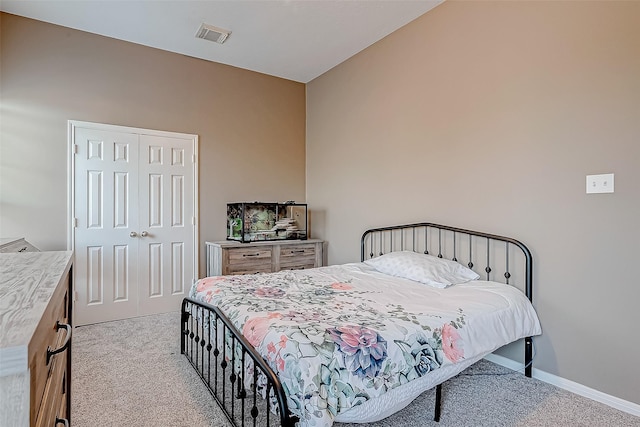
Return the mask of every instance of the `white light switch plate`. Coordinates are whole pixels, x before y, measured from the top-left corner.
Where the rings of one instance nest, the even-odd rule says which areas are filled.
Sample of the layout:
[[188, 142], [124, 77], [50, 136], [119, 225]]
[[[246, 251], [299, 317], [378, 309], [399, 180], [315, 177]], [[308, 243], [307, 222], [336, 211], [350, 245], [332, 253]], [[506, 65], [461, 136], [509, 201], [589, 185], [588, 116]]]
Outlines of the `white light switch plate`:
[[586, 178], [586, 193], [614, 193], [614, 174], [612, 173], [610, 174], [588, 175]]

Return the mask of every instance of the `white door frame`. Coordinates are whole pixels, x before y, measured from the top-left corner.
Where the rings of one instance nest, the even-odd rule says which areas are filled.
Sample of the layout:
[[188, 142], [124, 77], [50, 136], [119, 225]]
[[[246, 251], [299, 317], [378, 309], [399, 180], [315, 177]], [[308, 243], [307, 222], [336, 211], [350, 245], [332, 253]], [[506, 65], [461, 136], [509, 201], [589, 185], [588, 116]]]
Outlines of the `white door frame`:
[[[194, 214], [193, 225], [193, 259], [192, 266], [195, 278], [199, 278], [199, 214], [198, 197], [199, 193], [198, 184], [198, 164], [199, 160], [198, 149], [198, 135], [130, 127], [91, 122], [72, 120], [68, 120], [68, 170], [67, 179], [68, 189], [67, 198], [68, 202], [67, 211], [67, 250], [75, 251], [75, 229], [76, 221], [74, 216], [75, 206], [75, 155], [76, 151], [75, 130], [78, 127], [89, 128], [98, 130], [142, 134], [148, 135], [174, 138], [189, 139], [193, 141], [193, 151], [194, 155], [193, 164], [193, 210]], [[73, 299], [76, 300], [76, 292], [74, 287]]]

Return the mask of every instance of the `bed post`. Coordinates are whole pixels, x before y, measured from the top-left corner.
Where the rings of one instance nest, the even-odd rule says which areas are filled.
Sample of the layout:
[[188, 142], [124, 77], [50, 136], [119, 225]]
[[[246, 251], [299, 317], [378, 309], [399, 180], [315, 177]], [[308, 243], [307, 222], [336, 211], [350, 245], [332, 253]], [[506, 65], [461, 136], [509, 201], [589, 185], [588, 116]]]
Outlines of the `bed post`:
[[441, 413], [441, 399], [442, 383], [441, 383], [436, 386], [435, 406], [434, 415], [434, 420], [435, 422], [439, 422]]
[[[533, 261], [531, 253], [526, 246], [522, 245], [522, 249], [525, 254], [526, 262], [526, 279], [525, 277], [526, 282], [525, 286], [526, 296], [533, 305]], [[525, 377], [532, 378], [532, 370], [533, 350], [532, 337], [525, 337]]]
[[180, 329], [180, 337], [181, 354], [185, 354], [185, 349], [186, 339], [185, 334], [187, 330], [186, 324], [188, 319], [189, 315], [186, 309], [187, 301], [183, 299], [182, 303]]
[[532, 376], [532, 337], [526, 337], [525, 340], [525, 376], [529, 378], [533, 377]]

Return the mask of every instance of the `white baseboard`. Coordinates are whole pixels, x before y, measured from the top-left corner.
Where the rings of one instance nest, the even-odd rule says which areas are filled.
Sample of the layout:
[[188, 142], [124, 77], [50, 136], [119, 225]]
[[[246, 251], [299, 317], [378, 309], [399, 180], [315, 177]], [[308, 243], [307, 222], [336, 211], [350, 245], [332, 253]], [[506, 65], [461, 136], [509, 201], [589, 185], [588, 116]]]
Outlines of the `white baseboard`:
[[[635, 403], [623, 400], [580, 384], [540, 370], [533, 368], [532, 373], [532, 377], [566, 390], [628, 413], [636, 416], [640, 416], [640, 405]], [[516, 371], [524, 372], [524, 364], [517, 362], [505, 357], [494, 354], [490, 354], [485, 357], [486, 360]]]

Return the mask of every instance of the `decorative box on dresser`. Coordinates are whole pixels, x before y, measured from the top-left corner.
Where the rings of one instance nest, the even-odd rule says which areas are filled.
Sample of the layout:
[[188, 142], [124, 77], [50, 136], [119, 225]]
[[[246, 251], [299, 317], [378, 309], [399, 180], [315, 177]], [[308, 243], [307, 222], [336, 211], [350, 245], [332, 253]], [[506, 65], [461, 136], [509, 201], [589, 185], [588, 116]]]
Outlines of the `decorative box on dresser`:
[[303, 269], [323, 266], [325, 257], [324, 241], [316, 239], [309, 239], [305, 240], [288, 240], [242, 243], [234, 241], [206, 242], [206, 276], [240, 274], [248, 274], [276, 272], [282, 270]]
[[72, 282], [72, 251], [48, 252], [0, 253], [0, 424], [14, 427], [69, 425], [70, 413], [72, 300], [71, 296]]

